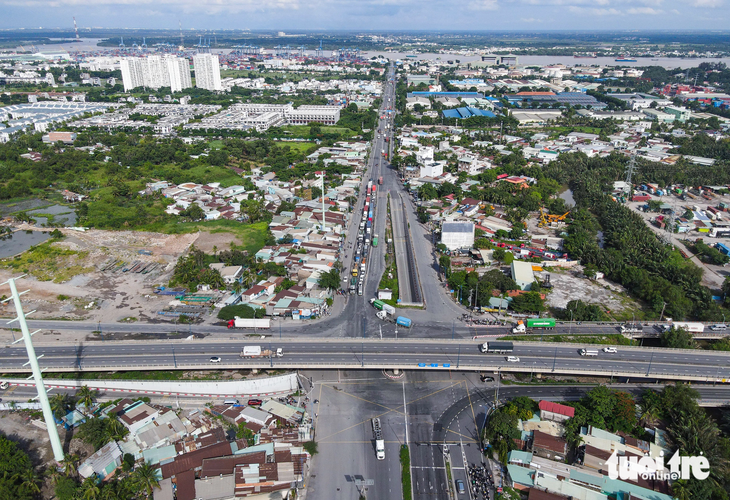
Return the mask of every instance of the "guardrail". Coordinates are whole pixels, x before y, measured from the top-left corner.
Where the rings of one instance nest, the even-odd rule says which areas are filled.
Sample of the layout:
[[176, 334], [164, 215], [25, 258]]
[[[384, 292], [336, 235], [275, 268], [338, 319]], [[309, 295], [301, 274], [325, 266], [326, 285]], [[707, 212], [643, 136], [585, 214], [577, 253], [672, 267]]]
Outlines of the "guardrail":
[[[379, 369], [458, 371], [474, 371], [485, 372], [492, 371], [496, 373], [509, 372], [557, 375], [586, 375], [591, 376], [642, 378], [649, 380], [681, 380], [720, 383], [730, 383], [730, 379], [722, 379], [712, 375], [692, 374], [688, 372], [668, 371], [650, 368], [613, 370], [584, 368], [573, 368], [556, 366], [553, 370], [534, 366], [516, 366], [507, 363], [490, 365], [467, 363], [415, 363], [407, 364], [401, 363], [367, 362], [362, 358], [360, 361], [340, 362], [335, 363], [323, 362], [289, 363], [282, 361], [273, 362], [269, 361], [251, 361], [236, 363], [221, 363], [213, 366], [209, 363], [160, 363], [154, 366], [133, 364], [123, 365], [101, 365], [93, 364], [77, 366], [59, 365], [42, 365], [44, 370], [55, 372], [131, 371], [191, 370], [210, 369], [230, 369], [234, 370], [249, 369], [359, 369], [368, 370]], [[4, 368], [5, 373], [28, 373], [28, 367]]]

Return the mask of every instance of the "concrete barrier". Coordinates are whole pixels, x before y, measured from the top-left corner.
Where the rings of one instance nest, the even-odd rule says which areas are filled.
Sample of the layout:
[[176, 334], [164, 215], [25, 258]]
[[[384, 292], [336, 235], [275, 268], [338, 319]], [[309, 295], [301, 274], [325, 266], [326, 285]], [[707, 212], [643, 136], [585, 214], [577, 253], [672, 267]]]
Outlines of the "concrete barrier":
[[[94, 390], [99, 391], [129, 392], [135, 394], [152, 394], [178, 396], [211, 397], [209, 398], [242, 396], [247, 397], [270, 396], [279, 396], [296, 392], [299, 388], [296, 372], [285, 375], [248, 380], [226, 381], [141, 381], [119, 380], [72, 380], [45, 378], [44, 382], [47, 388], [77, 389], [84, 385]], [[24, 387], [33, 387], [36, 385], [26, 379], [4, 379], [12, 385]]]

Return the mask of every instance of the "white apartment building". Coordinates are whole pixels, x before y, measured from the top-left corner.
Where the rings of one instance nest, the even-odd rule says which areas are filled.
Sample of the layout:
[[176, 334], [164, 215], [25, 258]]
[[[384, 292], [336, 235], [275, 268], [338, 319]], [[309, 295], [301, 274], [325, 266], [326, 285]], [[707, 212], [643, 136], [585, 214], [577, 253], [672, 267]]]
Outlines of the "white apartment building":
[[196, 87], [212, 91], [221, 91], [222, 87], [220, 73], [220, 64], [217, 56], [212, 54], [202, 53], [194, 56], [193, 59], [196, 82]]
[[168, 72], [170, 76], [170, 84], [172, 92], [178, 92], [184, 89], [191, 88], [192, 86], [192, 79], [191, 79], [189, 63], [188, 59], [175, 57], [172, 57], [167, 59]]
[[429, 162], [420, 167], [420, 177], [440, 177], [443, 173], [443, 167], [445, 162]]
[[288, 123], [294, 125], [305, 125], [312, 122], [318, 122], [327, 125], [335, 125], [338, 121], [340, 117], [340, 108], [336, 106], [303, 105], [295, 109], [290, 109], [284, 112], [285, 117]]
[[192, 86], [190, 75], [189, 66], [187, 59], [170, 56], [151, 55], [146, 58], [123, 58], [120, 63], [124, 88], [126, 92], [142, 86], [157, 90], [163, 87], [170, 87], [175, 92]]

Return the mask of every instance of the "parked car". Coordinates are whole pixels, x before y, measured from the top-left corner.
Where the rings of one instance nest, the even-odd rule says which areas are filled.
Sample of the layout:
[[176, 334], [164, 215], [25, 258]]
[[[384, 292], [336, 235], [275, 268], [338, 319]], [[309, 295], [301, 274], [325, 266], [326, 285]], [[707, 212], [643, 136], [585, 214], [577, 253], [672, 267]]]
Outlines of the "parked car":
[[250, 406], [259, 406], [263, 404], [263, 401], [259, 399], [249, 399], [247, 403], [249, 407]]
[[221, 361], [221, 357], [216, 356], [212, 356], [211, 358], [210, 356], [209, 362], [214, 363], [220, 363]]

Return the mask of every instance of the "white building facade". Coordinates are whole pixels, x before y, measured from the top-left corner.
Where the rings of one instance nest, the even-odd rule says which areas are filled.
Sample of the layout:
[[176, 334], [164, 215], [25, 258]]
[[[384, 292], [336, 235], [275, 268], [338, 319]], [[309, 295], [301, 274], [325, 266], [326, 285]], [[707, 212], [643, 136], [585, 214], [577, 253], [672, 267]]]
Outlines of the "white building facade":
[[220, 72], [220, 65], [217, 55], [204, 53], [195, 55], [193, 59], [196, 82], [196, 87], [212, 91], [222, 91]]

